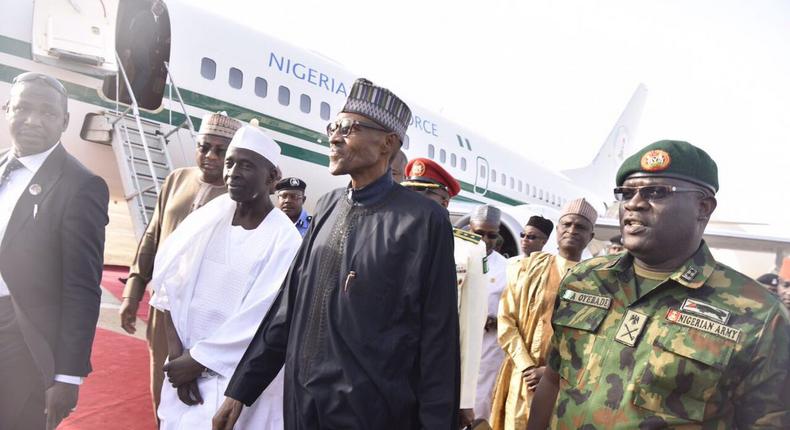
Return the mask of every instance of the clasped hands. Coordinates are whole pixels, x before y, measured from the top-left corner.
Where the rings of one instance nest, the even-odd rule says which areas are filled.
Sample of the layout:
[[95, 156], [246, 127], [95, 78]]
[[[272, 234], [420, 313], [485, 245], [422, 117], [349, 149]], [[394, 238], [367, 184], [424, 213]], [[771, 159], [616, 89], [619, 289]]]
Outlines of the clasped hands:
[[180, 356], [172, 359], [164, 365], [163, 369], [170, 384], [177, 389], [177, 393], [180, 400], [187, 405], [191, 406], [204, 403], [199, 390], [197, 380], [207, 368], [191, 357], [189, 350], [185, 350]]

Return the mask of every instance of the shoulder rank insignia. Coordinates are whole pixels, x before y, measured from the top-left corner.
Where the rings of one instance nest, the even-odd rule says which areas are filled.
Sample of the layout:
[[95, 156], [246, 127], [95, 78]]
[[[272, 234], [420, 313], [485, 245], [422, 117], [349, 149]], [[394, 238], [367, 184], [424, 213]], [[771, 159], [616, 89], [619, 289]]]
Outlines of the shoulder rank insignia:
[[687, 282], [691, 282], [696, 276], [698, 274], [698, 270], [694, 267], [690, 267], [681, 275], [681, 279]]
[[639, 337], [643, 330], [648, 319], [647, 315], [628, 309], [618, 329], [615, 340], [630, 347], [634, 347]]
[[722, 324], [727, 324], [730, 317], [730, 312], [726, 310], [716, 307], [704, 302], [690, 298], [684, 299], [684, 301], [679, 310], [698, 315], [712, 320]]
[[668, 321], [691, 328], [703, 331], [723, 338], [734, 342], [738, 342], [741, 332], [741, 330], [724, 325], [710, 320], [706, 318], [699, 317], [688, 313], [673, 309], [669, 309], [666, 316]]
[[487, 256], [485, 258], [484, 256], [482, 260], [483, 268], [483, 273], [486, 274], [488, 273], [489, 269], [488, 265], [488, 261]]
[[476, 244], [482, 240], [481, 236], [471, 232], [457, 228], [453, 228], [453, 236]]
[[562, 296], [564, 300], [608, 310], [610, 308], [612, 299], [609, 297], [602, 296], [584, 293], [571, 290], [565, 290]]

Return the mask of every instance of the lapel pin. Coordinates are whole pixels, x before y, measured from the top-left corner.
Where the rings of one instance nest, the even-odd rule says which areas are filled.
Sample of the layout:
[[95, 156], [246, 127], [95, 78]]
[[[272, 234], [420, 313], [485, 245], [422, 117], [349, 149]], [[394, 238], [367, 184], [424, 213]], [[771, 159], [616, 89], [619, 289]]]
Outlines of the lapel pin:
[[35, 183], [31, 185], [30, 185], [28, 189], [29, 193], [34, 196], [38, 195], [42, 192], [42, 188], [39, 184]]

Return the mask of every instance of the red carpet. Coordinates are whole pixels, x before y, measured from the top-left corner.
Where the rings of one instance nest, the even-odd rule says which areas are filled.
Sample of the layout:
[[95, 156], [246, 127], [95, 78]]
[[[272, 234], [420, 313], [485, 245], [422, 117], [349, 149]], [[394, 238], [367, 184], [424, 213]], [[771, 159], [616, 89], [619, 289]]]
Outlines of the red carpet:
[[[105, 266], [102, 278], [101, 285], [115, 296], [118, 300], [122, 300], [122, 295], [124, 287], [124, 284], [120, 282], [119, 278], [127, 278], [130, 268], [122, 266]], [[140, 304], [137, 315], [141, 320], [146, 321], [148, 320], [149, 302], [149, 292], [146, 290], [145, 294]]]
[[151, 399], [149, 392], [149, 366], [147, 346], [144, 341], [97, 327], [92, 356], [93, 371], [80, 388], [78, 409], [57, 428], [63, 430], [152, 430], [156, 428], [153, 416]]

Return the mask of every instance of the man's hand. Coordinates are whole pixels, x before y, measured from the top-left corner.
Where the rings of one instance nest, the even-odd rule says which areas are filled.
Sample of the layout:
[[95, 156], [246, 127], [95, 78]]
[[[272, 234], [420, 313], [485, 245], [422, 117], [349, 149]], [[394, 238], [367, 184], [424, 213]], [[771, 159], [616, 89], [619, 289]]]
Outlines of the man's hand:
[[531, 367], [524, 371], [524, 377], [528, 387], [529, 391], [534, 391], [543, 376], [545, 370], [545, 366], [538, 367]]
[[177, 393], [180, 400], [187, 405], [191, 406], [204, 403], [199, 390], [197, 380], [193, 380], [193, 381], [183, 384], [177, 387]]
[[163, 366], [163, 370], [166, 374], [173, 387], [178, 387], [182, 385], [196, 380], [206, 368], [201, 364], [191, 357], [188, 349], [182, 355], [177, 358], [170, 361]]
[[69, 415], [76, 406], [78, 399], [79, 385], [60, 382], [56, 381], [53, 386], [46, 390], [45, 399], [45, 409], [47, 430], [54, 430], [60, 423], [64, 419]]
[[464, 429], [469, 426], [473, 422], [475, 417], [473, 409], [461, 409], [459, 412], [459, 419], [460, 429]]
[[488, 331], [492, 330], [496, 331], [497, 327], [497, 318], [495, 317], [488, 316], [484, 327], [485, 332], [490, 332]]
[[139, 307], [139, 300], [128, 298], [123, 298], [123, 300], [119, 311], [121, 320], [121, 327], [128, 333], [133, 335], [136, 331], [136, 318]]
[[212, 430], [232, 430], [242, 411], [243, 407], [243, 403], [227, 396], [226, 398], [212, 419]]

